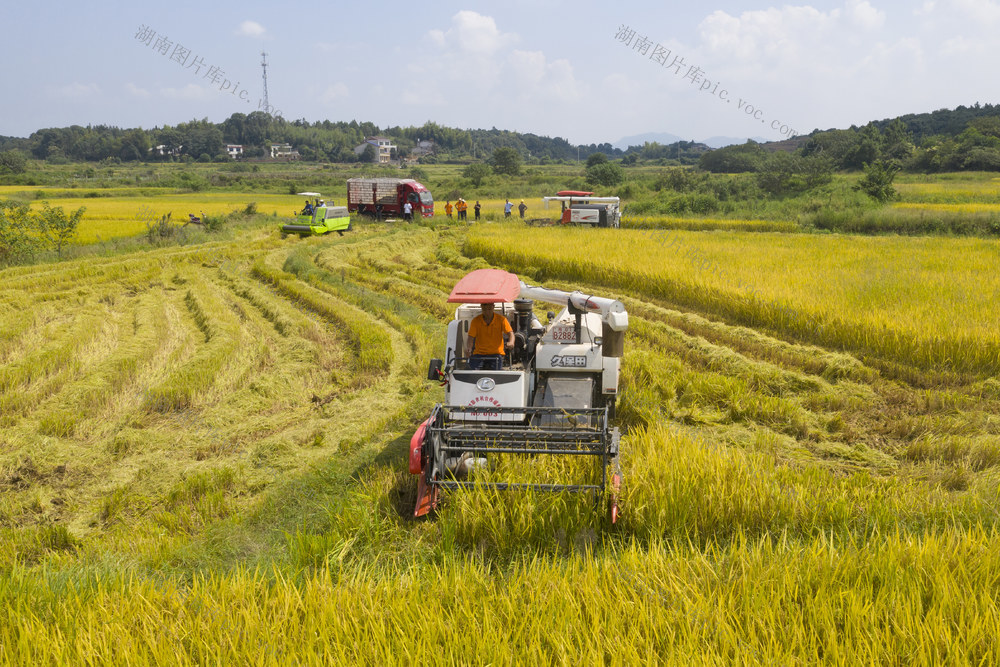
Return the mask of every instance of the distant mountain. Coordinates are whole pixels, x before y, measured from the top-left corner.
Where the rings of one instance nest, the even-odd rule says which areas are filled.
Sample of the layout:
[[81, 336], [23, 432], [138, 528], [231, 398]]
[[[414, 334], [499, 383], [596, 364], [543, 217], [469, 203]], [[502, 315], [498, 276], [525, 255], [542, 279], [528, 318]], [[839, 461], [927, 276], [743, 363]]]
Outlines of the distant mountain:
[[[622, 138], [612, 144], [616, 148], [624, 150], [631, 146], [641, 146], [648, 142], [655, 142], [665, 146], [681, 141], [686, 141], [681, 137], [668, 133], [645, 133], [639, 135], [635, 135]], [[730, 145], [746, 143], [747, 137], [714, 136], [697, 142], [704, 144], [712, 148], [719, 148]], [[759, 143], [766, 143], [768, 139], [760, 137], [751, 138]]]
[[613, 143], [614, 147], [623, 150], [636, 145], [641, 146], [648, 142], [656, 142], [662, 145], [669, 145], [684, 140], [682, 137], [667, 133], [646, 133], [638, 135], [624, 137]]

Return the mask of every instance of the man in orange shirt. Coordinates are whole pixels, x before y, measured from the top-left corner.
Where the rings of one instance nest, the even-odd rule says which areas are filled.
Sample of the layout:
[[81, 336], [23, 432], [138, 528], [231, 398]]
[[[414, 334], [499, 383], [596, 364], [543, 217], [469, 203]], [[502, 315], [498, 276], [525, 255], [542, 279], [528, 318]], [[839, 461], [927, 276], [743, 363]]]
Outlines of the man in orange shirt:
[[482, 303], [481, 308], [481, 314], [472, 319], [469, 331], [470, 346], [471, 353], [469, 363], [470, 370], [502, 370], [503, 357], [505, 352], [513, 347], [514, 341], [514, 335], [509, 322], [504, 316], [495, 316], [493, 303]]

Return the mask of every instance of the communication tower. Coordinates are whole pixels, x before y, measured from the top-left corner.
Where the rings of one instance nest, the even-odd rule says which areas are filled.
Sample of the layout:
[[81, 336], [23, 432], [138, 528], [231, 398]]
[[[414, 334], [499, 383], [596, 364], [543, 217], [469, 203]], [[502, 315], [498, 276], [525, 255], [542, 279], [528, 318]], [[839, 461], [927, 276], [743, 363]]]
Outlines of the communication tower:
[[271, 114], [271, 109], [268, 98], [267, 77], [267, 71], [266, 52], [262, 51], [262, 60], [261, 64], [263, 72], [263, 109], [266, 114]]

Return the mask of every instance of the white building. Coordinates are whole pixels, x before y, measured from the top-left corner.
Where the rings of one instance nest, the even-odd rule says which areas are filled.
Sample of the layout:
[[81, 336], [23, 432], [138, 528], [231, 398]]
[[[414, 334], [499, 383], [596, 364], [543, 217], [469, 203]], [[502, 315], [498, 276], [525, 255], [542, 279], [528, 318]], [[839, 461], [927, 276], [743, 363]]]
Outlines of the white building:
[[271, 159], [281, 159], [292, 160], [299, 159], [300, 155], [297, 150], [294, 150], [290, 144], [271, 144]]
[[411, 155], [415, 157], [420, 157], [432, 154], [435, 149], [435, 144], [433, 140], [424, 140], [418, 139], [415, 146], [411, 152]]
[[166, 145], [158, 145], [151, 148], [150, 151], [161, 157], [169, 155], [172, 156], [177, 156], [181, 155], [183, 145], [168, 150]]
[[360, 156], [369, 144], [376, 149], [377, 161], [380, 163], [388, 163], [391, 161], [393, 152], [397, 150], [397, 146], [391, 143], [391, 140], [385, 137], [377, 136], [366, 138], [364, 143], [357, 146], [353, 149], [356, 154]]
[[232, 159], [237, 159], [243, 157], [243, 146], [234, 144], [227, 144], [226, 147], [227, 155]]

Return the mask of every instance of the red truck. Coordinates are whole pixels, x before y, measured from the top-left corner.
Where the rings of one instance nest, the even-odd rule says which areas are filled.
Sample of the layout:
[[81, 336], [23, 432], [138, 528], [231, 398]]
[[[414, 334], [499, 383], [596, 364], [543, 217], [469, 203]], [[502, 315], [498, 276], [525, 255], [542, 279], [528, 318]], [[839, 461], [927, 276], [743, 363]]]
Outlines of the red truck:
[[348, 188], [347, 202], [349, 211], [372, 216], [378, 219], [391, 215], [402, 216], [404, 203], [410, 202], [413, 208], [413, 213], [428, 217], [433, 216], [433, 199], [429, 190], [420, 183], [412, 179], [378, 178], [352, 178], [347, 180]]

